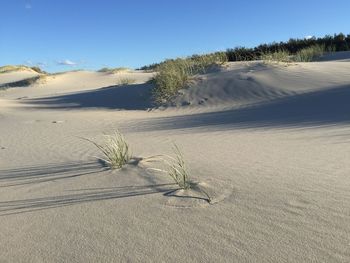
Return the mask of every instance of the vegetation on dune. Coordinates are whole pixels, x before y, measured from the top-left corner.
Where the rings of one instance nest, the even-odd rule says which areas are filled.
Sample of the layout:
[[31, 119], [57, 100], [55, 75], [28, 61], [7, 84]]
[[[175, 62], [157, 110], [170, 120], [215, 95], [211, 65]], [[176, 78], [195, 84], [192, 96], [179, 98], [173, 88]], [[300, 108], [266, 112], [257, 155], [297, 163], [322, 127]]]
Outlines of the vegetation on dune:
[[125, 164], [147, 165], [156, 162], [161, 165], [161, 168], [149, 167], [145, 166], [146, 170], [151, 170], [164, 173], [171, 177], [179, 189], [187, 190], [191, 189], [200, 192], [206, 196], [206, 200], [211, 204], [212, 198], [198, 183], [193, 182], [190, 178], [189, 171], [183, 155], [178, 146], [174, 143], [173, 150], [175, 156], [165, 155], [157, 155], [144, 158], [140, 158], [132, 157], [129, 145], [121, 132], [117, 131], [111, 135], [105, 135], [106, 139], [102, 145], [90, 139], [79, 137], [81, 139], [88, 141], [97, 147], [103, 156], [98, 158], [108, 165], [112, 169], [121, 169]]
[[10, 72], [17, 71], [25, 70], [34, 71], [39, 74], [48, 74], [40, 68], [36, 66], [32, 67], [30, 67], [23, 65], [7, 65], [5, 66], [0, 67], [0, 73], [6, 73]]
[[122, 67], [112, 68], [105, 67], [97, 71], [100, 72], [107, 73], [111, 74], [124, 72], [126, 71], [130, 71], [130, 69], [126, 67]]
[[40, 76], [36, 76], [18, 81], [7, 83], [0, 85], [0, 89], [4, 90], [8, 88], [19, 87], [26, 87], [30, 86], [34, 84], [44, 84], [46, 81], [47, 75], [38, 75]]
[[178, 93], [178, 91], [186, 86], [193, 75], [204, 73], [211, 67], [216, 64], [221, 64], [227, 61], [243, 61], [262, 60], [266, 62], [272, 61], [283, 62], [305, 62], [312, 61], [326, 53], [332, 51], [346, 51], [350, 50], [350, 34], [346, 36], [342, 33], [332, 36], [327, 34], [324, 38], [292, 39], [286, 42], [266, 44], [262, 44], [254, 48], [237, 47], [233, 49], [228, 49], [224, 52], [219, 52], [203, 55], [195, 55], [185, 58], [169, 59], [161, 62], [139, 68], [142, 70], [153, 70], [158, 73], [152, 80], [154, 84], [153, 94], [154, 102], [158, 105], [169, 103]]
[[309, 62], [313, 61], [317, 59], [323, 55], [328, 52], [331, 52], [335, 50], [335, 47], [333, 46], [329, 46], [327, 50], [325, 46], [326, 45], [315, 45], [302, 49], [296, 53], [294, 57], [293, 58], [294, 61], [299, 62]]
[[192, 181], [190, 175], [184, 156], [182, 152], [178, 146], [175, 143], [173, 146], [173, 152], [174, 156], [166, 155], [158, 155], [150, 157], [144, 159], [144, 162], [148, 163], [156, 161], [160, 161], [162, 163], [166, 166], [162, 168], [154, 168], [156, 167], [147, 168], [147, 170], [151, 170], [164, 173], [171, 177], [172, 179], [179, 188], [180, 189], [187, 190], [191, 189], [199, 192], [205, 195], [208, 203], [212, 203], [212, 197], [197, 183]]
[[[241, 47], [230, 48], [225, 51], [226, 55], [228, 61], [250, 61], [260, 59], [264, 55], [278, 52], [283, 51], [287, 52], [292, 55], [297, 54], [300, 50], [317, 45], [324, 46], [326, 51], [350, 51], [350, 34], [346, 35], [339, 33], [340, 34], [328, 35], [323, 37], [317, 38], [316, 37], [299, 39], [292, 38], [285, 42], [275, 42], [267, 44], [262, 44], [258, 46], [253, 48]], [[141, 70], [156, 70], [163, 62], [140, 67]]]
[[324, 45], [314, 45], [309, 47], [301, 49], [297, 53], [293, 55], [286, 50], [278, 50], [280, 51], [266, 53], [261, 55], [260, 59], [266, 62], [287, 62], [285, 63], [292, 62], [309, 62], [317, 60], [319, 58], [326, 53], [331, 52], [335, 50], [334, 46], [330, 46], [327, 50]]
[[184, 88], [192, 76], [196, 74], [205, 73], [209, 69], [215, 65], [221, 64], [227, 61], [226, 53], [222, 52], [215, 53], [203, 55], [194, 55], [190, 57], [184, 58], [173, 59], [167, 60], [157, 66], [156, 70], [158, 73], [153, 79], [155, 86], [153, 90], [153, 97], [156, 104], [163, 104], [169, 102], [177, 94], [180, 89]]
[[129, 146], [122, 133], [118, 131], [111, 135], [105, 135], [106, 140], [102, 145], [86, 138], [81, 138], [90, 142], [96, 146], [100, 150], [104, 157], [98, 158], [103, 161], [113, 169], [119, 169], [129, 162], [131, 158], [131, 152]]
[[132, 84], [136, 82], [136, 79], [132, 78], [124, 77], [125, 78], [120, 78], [118, 84], [119, 85], [128, 85]]
[[279, 50], [275, 52], [270, 52], [262, 53], [260, 57], [260, 59], [266, 62], [276, 62], [274, 61], [281, 62], [287, 62], [285, 63], [291, 62], [292, 59], [290, 54], [288, 51], [284, 50]]

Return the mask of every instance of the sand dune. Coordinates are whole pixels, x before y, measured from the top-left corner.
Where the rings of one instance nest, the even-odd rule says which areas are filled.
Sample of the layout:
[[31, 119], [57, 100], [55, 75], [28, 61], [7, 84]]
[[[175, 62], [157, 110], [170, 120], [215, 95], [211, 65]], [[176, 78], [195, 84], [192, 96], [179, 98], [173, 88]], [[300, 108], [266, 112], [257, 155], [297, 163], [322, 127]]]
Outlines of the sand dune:
[[[249, 62], [229, 63], [219, 71], [197, 76], [175, 101], [176, 107], [152, 108], [149, 80], [154, 74], [140, 71], [114, 74], [82, 71], [51, 75], [43, 83], [0, 91], [0, 261], [21, 262], [97, 262], [127, 261], [139, 262], [350, 262], [350, 103], [350, 62], [334, 57], [319, 62], [288, 64], [265, 64], [261, 62]], [[176, 196], [175, 187], [171, 179], [161, 174], [147, 171], [140, 165], [130, 165], [118, 171], [110, 171], [93, 157], [99, 155], [96, 147], [79, 137], [101, 141], [103, 133], [110, 133], [119, 128], [130, 143], [134, 157], [145, 157], [157, 154], [171, 154], [171, 143], [176, 142], [183, 150], [193, 179], [206, 185], [216, 201], [211, 205], [200, 197]], [[0, 73], [0, 83], [14, 82], [33, 76], [25, 72]], [[132, 79], [135, 83], [128, 85], [121, 84], [123, 78]]]

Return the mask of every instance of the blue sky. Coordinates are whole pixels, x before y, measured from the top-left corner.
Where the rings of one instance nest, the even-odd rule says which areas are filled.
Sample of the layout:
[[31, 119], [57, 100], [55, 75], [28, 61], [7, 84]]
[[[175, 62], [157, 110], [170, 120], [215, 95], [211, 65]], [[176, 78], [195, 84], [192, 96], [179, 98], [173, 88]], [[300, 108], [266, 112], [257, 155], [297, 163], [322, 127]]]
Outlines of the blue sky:
[[169, 58], [221, 50], [238, 46], [252, 47], [261, 43], [287, 40], [291, 37], [300, 38], [311, 35], [318, 36], [342, 32], [346, 34], [350, 33], [350, 0], [296, 0], [292, 1], [274, 0], [172, 0], [126, 0], [122, 1], [114, 0], [0, 0], [1, 21], [0, 26], [0, 65], [17, 64], [39, 65], [49, 72], [76, 69], [98, 69], [106, 66], [111, 67], [126, 66], [135, 68]]

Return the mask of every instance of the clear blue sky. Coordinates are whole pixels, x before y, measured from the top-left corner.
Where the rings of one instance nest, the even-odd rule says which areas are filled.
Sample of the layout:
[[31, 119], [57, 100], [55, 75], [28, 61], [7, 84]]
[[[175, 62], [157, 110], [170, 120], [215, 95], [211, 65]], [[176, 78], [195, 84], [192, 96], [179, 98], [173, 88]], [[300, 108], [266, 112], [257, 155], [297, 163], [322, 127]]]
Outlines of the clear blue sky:
[[112, 67], [121, 66], [136, 67], [174, 57], [221, 50], [238, 46], [251, 47], [261, 43], [287, 40], [291, 37], [300, 38], [311, 35], [318, 36], [342, 32], [346, 34], [350, 33], [350, 0], [291, 0], [287, 1], [277, 0], [142, 0], [0, 0], [1, 21], [0, 26], [0, 65], [11, 64], [38, 64], [48, 71], [60, 71], [77, 68], [96, 69], [106, 66]]

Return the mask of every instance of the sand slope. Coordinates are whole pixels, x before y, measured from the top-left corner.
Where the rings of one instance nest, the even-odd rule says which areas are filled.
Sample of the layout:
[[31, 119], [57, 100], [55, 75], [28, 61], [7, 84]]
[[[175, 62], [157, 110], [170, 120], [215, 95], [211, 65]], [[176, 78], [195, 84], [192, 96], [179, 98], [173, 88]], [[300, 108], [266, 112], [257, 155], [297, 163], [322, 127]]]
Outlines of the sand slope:
[[[73, 72], [49, 77], [46, 83], [25, 88], [12, 88], [0, 93], [0, 262], [7, 262], [271, 262], [350, 262], [350, 107], [350, 62], [333, 60], [326, 62], [304, 63], [292, 65], [265, 65], [260, 62], [244, 63], [231, 63], [219, 72], [198, 76], [189, 89], [185, 90], [175, 103], [189, 106], [145, 111], [151, 104], [149, 96], [150, 84], [145, 83], [152, 75], [144, 72], [135, 73], [109, 74], [90, 72]], [[103, 133], [110, 133], [119, 128], [131, 144], [134, 156], [143, 157], [158, 154], [171, 154], [171, 143], [176, 142], [182, 148], [189, 166], [193, 179], [205, 183], [213, 195], [216, 204], [209, 205], [204, 199], [177, 197], [172, 193], [176, 187], [167, 176], [148, 172], [140, 165], [130, 165], [118, 171], [106, 170], [93, 156], [100, 155], [95, 147], [78, 137], [84, 137], [101, 141]], [[116, 85], [122, 76], [136, 79], [133, 85]]]

